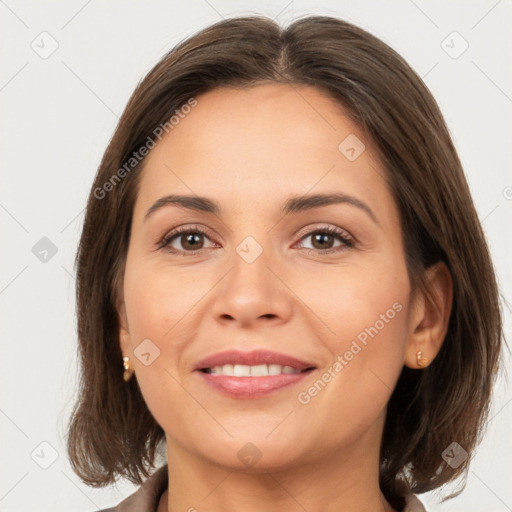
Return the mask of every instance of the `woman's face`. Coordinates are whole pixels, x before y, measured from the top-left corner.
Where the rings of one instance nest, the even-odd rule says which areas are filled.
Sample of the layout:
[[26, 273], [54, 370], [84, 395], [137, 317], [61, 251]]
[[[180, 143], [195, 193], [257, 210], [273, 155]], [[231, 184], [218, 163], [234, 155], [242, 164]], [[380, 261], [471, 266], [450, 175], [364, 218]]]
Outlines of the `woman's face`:
[[[218, 89], [196, 98], [197, 103], [147, 156], [135, 206], [123, 285], [121, 344], [123, 354], [131, 357], [137, 380], [149, 409], [166, 434], [168, 449], [181, 450], [224, 467], [247, 468], [254, 464], [254, 471], [319, 461], [336, 453], [361, 455], [371, 445], [378, 451], [387, 403], [401, 371], [412, 327], [410, 295], [398, 210], [384, 178], [384, 170], [371, 155], [370, 143], [336, 103], [312, 87], [266, 84], [242, 90]], [[162, 199], [168, 196], [187, 196], [186, 203]], [[204, 359], [227, 351], [239, 351], [208, 361]], [[263, 350], [268, 352], [252, 359], [246, 355]], [[311, 200], [316, 195], [331, 198]]]

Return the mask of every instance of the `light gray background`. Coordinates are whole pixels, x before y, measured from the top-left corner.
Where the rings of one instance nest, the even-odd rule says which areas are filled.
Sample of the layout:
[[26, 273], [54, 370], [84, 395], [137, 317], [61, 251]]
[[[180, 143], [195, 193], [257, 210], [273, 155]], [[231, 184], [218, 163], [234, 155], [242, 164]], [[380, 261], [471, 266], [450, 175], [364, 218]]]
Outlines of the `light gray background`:
[[[276, 2], [193, 0], [187, 3], [164, 1], [111, 1], [89, 0], [44, 2], [0, 0], [0, 34], [2, 57], [0, 74], [2, 186], [0, 192], [1, 251], [0, 284], [1, 329], [0, 480], [0, 511], [89, 511], [117, 503], [136, 488], [123, 481], [115, 488], [95, 489], [85, 486], [70, 469], [64, 445], [65, 428], [73, 398], [77, 373], [73, 261], [81, 228], [86, 198], [100, 159], [130, 94], [143, 75], [177, 42], [221, 18], [250, 13], [264, 13], [285, 24], [298, 15], [310, 13], [339, 16], [360, 25], [393, 46], [426, 81], [440, 105], [464, 165], [477, 208], [490, 245], [504, 297], [510, 299], [512, 284], [511, 268], [512, 180], [512, 46], [511, 42], [512, 4], [511, 0], [451, 1], [401, 0], [393, 1], [280, 1]], [[439, 506], [436, 495], [420, 496], [430, 511], [503, 512], [512, 510], [511, 445], [512, 410], [510, 389], [502, 378], [496, 393], [489, 430], [472, 464], [466, 489], [460, 497]], [[44, 263], [31, 250], [45, 236], [58, 248]], [[59, 44], [55, 52], [46, 59], [40, 54], [51, 49], [52, 38]], [[507, 337], [510, 333], [510, 307], [504, 306]], [[453, 31], [457, 31], [470, 47], [455, 59], [464, 42]]]

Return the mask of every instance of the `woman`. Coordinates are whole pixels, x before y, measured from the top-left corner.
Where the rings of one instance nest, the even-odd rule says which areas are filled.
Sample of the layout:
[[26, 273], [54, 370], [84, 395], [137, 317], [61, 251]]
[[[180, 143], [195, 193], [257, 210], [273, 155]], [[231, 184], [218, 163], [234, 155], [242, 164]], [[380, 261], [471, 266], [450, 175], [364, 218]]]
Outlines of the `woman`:
[[[81, 394], [70, 421], [68, 448], [74, 470], [88, 485], [103, 486], [122, 476], [143, 486], [115, 509], [121, 511], [309, 510], [425, 511], [417, 496], [464, 475], [483, 430], [500, 355], [502, 332], [499, 299], [492, 264], [461, 165], [436, 102], [419, 77], [389, 46], [361, 29], [336, 18], [308, 16], [283, 29], [264, 16], [231, 18], [209, 27], [175, 47], [149, 73], [133, 93], [101, 163], [89, 199], [77, 260], [78, 328], [82, 367]], [[152, 474], [160, 448], [167, 462]]]

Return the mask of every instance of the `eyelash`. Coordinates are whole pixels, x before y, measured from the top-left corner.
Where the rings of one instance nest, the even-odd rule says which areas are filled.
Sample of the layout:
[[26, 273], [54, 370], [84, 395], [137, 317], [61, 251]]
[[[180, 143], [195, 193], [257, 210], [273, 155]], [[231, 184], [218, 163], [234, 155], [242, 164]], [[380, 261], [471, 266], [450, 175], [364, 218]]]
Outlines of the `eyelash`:
[[[317, 228], [302, 235], [299, 241], [316, 234], [327, 234], [336, 236], [343, 244], [343, 245], [336, 248], [324, 249], [311, 249], [307, 248], [308, 251], [312, 250], [317, 252], [321, 255], [336, 253], [346, 249], [354, 247], [354, 240], [349, 237], [344, 230], [330, 226], [322, 226], [324, 227]], [[165, 235], [157, 244], [157, 250], [166, 250], [171, 253], [183, 256], [192, 256], [197, 254], [203, 249], [199, 249], [192, 251], [183, 251], [169, 248], [170, 243], [181, 235], [188, 234], [200, 234], [210, 238], [207, 232], [199, 227], [181, 227]]]

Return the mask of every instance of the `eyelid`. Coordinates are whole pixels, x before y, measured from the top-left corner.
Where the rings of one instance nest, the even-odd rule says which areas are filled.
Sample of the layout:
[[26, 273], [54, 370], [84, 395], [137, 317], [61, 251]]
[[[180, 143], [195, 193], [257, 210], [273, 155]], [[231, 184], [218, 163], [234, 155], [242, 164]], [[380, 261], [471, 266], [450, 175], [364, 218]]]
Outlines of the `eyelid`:
[[296, 236], [299, 238], [299, 242], [305, 236], [311, 235], [317, 232], [326, 231], [331, 231], [332, 233], [348, 239], [356, 243], [356, 238], [349, 232], [345, 229], [338, 226], [326, 223], [320, 223], [316, 226], [311, 228], [311, 225], [307, 226], [299, 231]]

